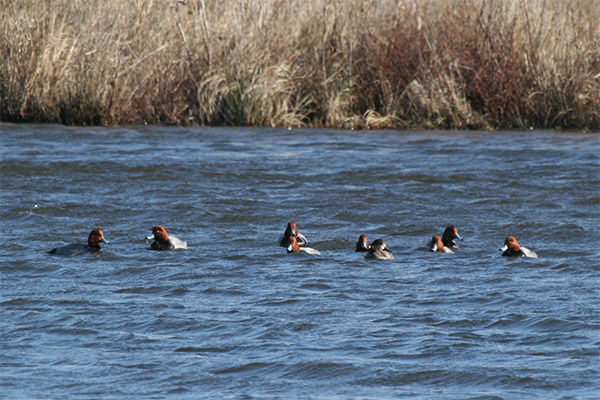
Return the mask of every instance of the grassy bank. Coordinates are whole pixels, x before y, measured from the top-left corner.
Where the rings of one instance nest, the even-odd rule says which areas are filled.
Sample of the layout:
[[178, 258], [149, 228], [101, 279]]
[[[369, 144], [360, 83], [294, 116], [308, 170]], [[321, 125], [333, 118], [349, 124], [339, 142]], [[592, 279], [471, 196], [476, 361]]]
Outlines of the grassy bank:
[[112, 125], [147, 123], [280, 126], [324, 126], [340, 128], [387, 128], [498, 129], [551, 128], [599, 131], [600, 125], [600, 8], [595, 0], [188, 0], [0, 0], [0, 83], [2, 120]]

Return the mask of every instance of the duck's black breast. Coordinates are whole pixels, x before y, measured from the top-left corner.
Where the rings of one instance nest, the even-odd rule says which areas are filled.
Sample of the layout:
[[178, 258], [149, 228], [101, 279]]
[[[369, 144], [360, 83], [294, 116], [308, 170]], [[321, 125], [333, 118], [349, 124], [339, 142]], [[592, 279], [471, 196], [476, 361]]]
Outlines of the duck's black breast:
[[523, 257], [525, 256], [522, 250], [516, 251], [508, 249], [509, 250], [504, 251], [502, 255], [502, 256], [511, 257]]
[[170, 240], [164, 241], [165, 242], [155, 240], [151, 245], [151, 249], [160, 251], [165, 250], [173, 250], [176, 248], [175, 247]]

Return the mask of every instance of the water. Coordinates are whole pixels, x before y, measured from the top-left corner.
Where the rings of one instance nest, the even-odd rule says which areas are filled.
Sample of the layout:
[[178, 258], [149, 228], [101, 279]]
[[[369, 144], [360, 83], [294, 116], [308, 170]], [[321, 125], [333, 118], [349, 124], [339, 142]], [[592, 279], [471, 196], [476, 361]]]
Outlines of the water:
[[[67, 128], [59, 126], [2, 124], [1, 129], [1, 182], [2, 230], [0, 393], [2, 398], [204, 399], [516, 399], [592, 399], [600, 397], [600, 295], [600, 137], [596, 134], [445, 132], [347, 132], [320, 130], [143, 127], [135, 128]], [[93, 227], [100, 227], [111, 242], [101, 253], [61, 257], [45, 254], [55, 246], [85, 239]], [[275, 242], [291, 219], [322, 255], [288, 254]], [[393, 262], [368, 262], [352, 248], [362, 232], [372, 240], [382, 236], [397, 257]], [[142, 240], [157, 223], [188, 243], [187, 251], [151, 252]], [[449, 224], [455, 224], [464, 240], [455, 255], [433, 254], [424, 245]], [[506, 260], [498, 250], [509, 233], [538, 254], [538, 259]]]

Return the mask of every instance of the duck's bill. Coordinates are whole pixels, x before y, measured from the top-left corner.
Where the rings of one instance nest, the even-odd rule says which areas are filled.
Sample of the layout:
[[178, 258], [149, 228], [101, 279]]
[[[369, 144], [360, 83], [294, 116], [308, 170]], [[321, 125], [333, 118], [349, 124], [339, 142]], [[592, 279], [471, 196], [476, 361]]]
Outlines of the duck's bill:
[[501, 251], [506, 251], [508, 248], [507, 244], [506, 246], [505, 244], [503, 247], [498, 250]]
[[430, 251], [435, 252], [436, 252], [438, 248], [437, 244], [433, 244], [430, 249]]
[[101, 237], [100, 242], [107, 244], [109, 244], [111, 243], [104, 238], [102, 238]]
[[456, 237], [460, 240], [462, 241], [464, 239], [457, 233], [456, 232]]
[[291, 246], [290, 244], [287, 248], [287, 252], [292, 252], [293, 250], [292, 244]]
[[147, 236], [145, 239], [146, 243], [147, 243], [152, 240], [154, 240], [154, 235], [150, 235], [152, 236]]

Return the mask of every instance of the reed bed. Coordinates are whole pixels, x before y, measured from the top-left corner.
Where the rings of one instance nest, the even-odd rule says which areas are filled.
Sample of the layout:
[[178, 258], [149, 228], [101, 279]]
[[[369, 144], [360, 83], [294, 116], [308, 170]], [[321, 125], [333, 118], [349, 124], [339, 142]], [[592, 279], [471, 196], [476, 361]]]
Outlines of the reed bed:
[[0, 0], [0, 60], [1, 120], [6, 121], [53, 122], [82, 125], [161, 124], [194, 125], [243, 125], [295, 127], [449, 129], [517, 129], [544, 128], [600, 131], [600, 8], [595, 0], [132, 0]]

